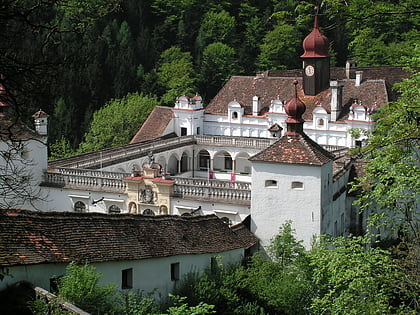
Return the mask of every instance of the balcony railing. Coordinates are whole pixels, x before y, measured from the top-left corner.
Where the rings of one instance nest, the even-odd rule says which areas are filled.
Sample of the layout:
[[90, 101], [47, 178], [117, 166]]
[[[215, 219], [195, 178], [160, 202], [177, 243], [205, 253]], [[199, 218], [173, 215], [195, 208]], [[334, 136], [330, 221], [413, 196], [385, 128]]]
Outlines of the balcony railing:
[[219, 136], [206, 136], [200, 135], [202, 136], [195, 136], [196, 143], [200, 145], [218, 146], [235, 147], [246, 148], [250, 148], [262, 150], [266, 148], [279, 139], [277, 138], [272, 138], [268, 139], [264, 138], [249, 138], [241, 137]]
[[246, 182], [225, 181], [190, 178], [175, 177], [174, 196], [184, 198], [191, 198], [197, 200], [209, 200], [229, 202], [231, 203], [250, 204], [251, 196], [251, 184]]
[[[251, 198], [251, 184], [247, 182], [230, 181], [212, 180], [197, 178], [174, 177], [175, 184], [173, 196], [184, 198], [207, 199], [223, 202], [236, 202], [248, 204]], [[53, 172], [49, 172], [45, 173], [44, 186], [79, 189], [83, 189], [89, 191], [105, 191], [119, 193], [126, 193], [127, 184], [121, 179], [130, 174], [110, 172], [104, 172], [93, 170], [58, 168]]]
[[79, 189], [83, 189], [89, 191], [103, 191], [119, 193], [125, 193], [127, 186], [127, 184], [120, 179], [122, 178], [101, 177], [85, 175], [75, 174], [69, 174], [53, 172], [47, 172], [44, 177], [44, 181], [42, 184], [43, 186], [60, 187]]

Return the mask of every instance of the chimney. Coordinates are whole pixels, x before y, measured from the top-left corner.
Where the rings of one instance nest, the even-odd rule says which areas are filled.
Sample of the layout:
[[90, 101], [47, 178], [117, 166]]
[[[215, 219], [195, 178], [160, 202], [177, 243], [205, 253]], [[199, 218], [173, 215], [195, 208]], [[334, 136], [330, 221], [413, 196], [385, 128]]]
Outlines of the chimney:
[[260, 108], [259, 108], [260, 106], [259, 102], [259, 98], [258, 96], [254, 96], [253, 98], [252, 105], [253, 103], [252, 108], [252, 112], [253, 116], [258, 116]]
[[360, 86], [360, 83], [361, 85], [363, 78], [362, 80], [363, 75], [363, 71], [356, 71], [356, 76], [355, 85], [356, 87]]
[[331, 121], [337, 121], [338, 118], [341, 112], [342, 106], [342, 89], [344, 85], [344, 83], [339, 81], [330, 81], [331, 93], [331, 102], [330, 106], [331, 110]]
[[353, 60], [349, 60], [347, 61], [346, 62], [346, 78], [349, 79], [355, 79], [356, 75], [357, 63], [357, 61]]
[[48, 119], [49, 115], [48, 115], [43, 111], [41, 109], [35, 113], [32, 117], [34, 118], [34, 122], [35, 128], [38, 134], [42, 136], [47, 136], [48, 134]]

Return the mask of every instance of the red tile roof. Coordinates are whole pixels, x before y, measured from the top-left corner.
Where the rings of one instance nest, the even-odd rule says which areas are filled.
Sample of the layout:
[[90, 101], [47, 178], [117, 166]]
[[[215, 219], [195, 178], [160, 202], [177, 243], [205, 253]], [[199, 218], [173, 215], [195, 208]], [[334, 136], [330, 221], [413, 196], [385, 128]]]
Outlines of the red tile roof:
[[[252, 97], [258, 95], [261, 103], [261, 108], [265, 109], [269, 107], [272, 100], [279, 99], [284, 103], [290, 101], [294, 93], [292, 86], [294, 80], [299, 80], [298, 96], [305, 104], [307, 108], [303, 118], [307, 121], [312, 121], [312, 110], [319, 104], [329, 111], [331, 99], [331, 89], [327, 89], [315, 96], [308, 96], [304, 95], [302, 87], [302, 79], [295, 77], [279, 77], [259, 76], [255, 77], [245, 76], [233, 76], [225, 85], [205, 109], [205, 114], [227, 115], [227, 107], [228, 103], [235, 99], [244, 104], [244, 115], [252, 115]], [[345, 118], [354, 99], [358, 99], [364, 104], [371, 107], [375, 104], [380, 107], [388, 103], [388, 98], [385, 80], [377, 80], [363, 81], [359, 87], [355, 87], [355, 79], [345, 79], [343, 91], [343, 114], [340, 118]]]
[[[312, 111], [317, 105], [321, 105], [328, 111], [330, 111], [331, 93], [331, 89], [327, 89], [315, 96], [308, 96], [304, 95], [302, 87], [302, 69], [295, 69], [293, 70], [283, 70], [269, 71], [256, 76], [233, 76], [213, 99], [205, 109], [205, 114], [227, 115], [227, 107], [228, 103], [235, 99], [244, 105], [244, 115], [252, 115], [252, 100], [253, 96], [258, 96], [261, 103], [262, 113], [270, 106], [272, 100], [279, 99], [287, 103], [293, 96], [294, 92], [292, 82], [298, 79], [299, 85], [298, 97], [306, 104], [307, 109], [303, 117], [307, 122], [312, 120]], [[365, 105], [372, 106], [376, 104], [379, 108], [390, 101], [396, 100], [396, 96], [392, 89], [393, 84], [401, 81], [409, 75], [400, 67], [391, 66], [387, 67], [360, 67], [357, 69], [363, 71], [363, 81], [359, 87], [355, 87], [355, 79], [346, 79], [345, 68], [331, 68], [331, 80], [340, 80], [344, 83], [343, 92], [343, 112], [339, 119], [344, 120], [347, 116], [350, 107], [355, 98], [359, 100]]]
[[164, 131], [174, 116], [171, 107], [156, 106], [141, 127], [140, 129], [132, 139], [129, 143], [133, 143], [150, 140], [163, 136]]
[[280, 163], [294, 164], [321, 165], [325, 164], [334, 159], [334, 155], [324, 149], [302, 132], [301, 134], [286, 135], [269, 147], [249, 159], [251, 161], [256, 161]]
[[109, 261], [134, 260], [189, 254], [218, 253], [235, 249], [246, 248], [256, 243], [256, 238], [252, 234], [236, 233], [214, 215], [185, 217], [177, 216], [145, 216], [139, 215], [60, 212], [50, 212], [15, 210], [0, 210], [0, 266], [6, 266], [73, 261], [81, 261], [91, 263]]

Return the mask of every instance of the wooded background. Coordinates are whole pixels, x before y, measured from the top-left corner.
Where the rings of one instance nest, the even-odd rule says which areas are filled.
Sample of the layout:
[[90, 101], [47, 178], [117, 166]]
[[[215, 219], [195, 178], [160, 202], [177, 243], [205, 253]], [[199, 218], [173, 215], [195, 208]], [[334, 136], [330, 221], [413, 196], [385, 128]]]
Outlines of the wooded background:
[[[419, 37], [419, 3], [415, 0], [384, 0], [380, 1], [360, 0], [339, 1], [335, 0], [313, 1], [275, 0], [115, 0], [60, 0], [4, 0], [0, 6], [0, 55], [1, 82], [13, 94], [22, 117], [28, 117], [40, 108], [50, 115], [49, 143], [63, 146], [65, 150], [83, 152], [109, 146], [127, 143], [155, 105], [173, 105], [177, 96], [185, 94], [192, 96], [199, 92], [207, 104], [231, 75], [253, 75], [264, 70], [301, 68], [302, 41], [313, 27], [314, 6], [318, 4], [321, 31], [330, 39], [331, 66], [343, 66], [348, 59], [357, 60], [359, 65], [402, 65], [402, 57], [413, 57], [415, 44]], [[85, 144], [100, 136], [104, 123], [94, 127], [94, 112], [98, 120], [112, 125], [113, 120], [120, 119], [131, 128], [122, 139], [101, 141], [93, 146]], [[98, 128], [92, 137], [87, 134], [92, 128]], [[123, 116], [115, 114], [125, 110], [130, 112]], [[131, 102], [138, 103], [138, 106], [127, 106]], [[102, 116], [106, 106], [108, 114]]]

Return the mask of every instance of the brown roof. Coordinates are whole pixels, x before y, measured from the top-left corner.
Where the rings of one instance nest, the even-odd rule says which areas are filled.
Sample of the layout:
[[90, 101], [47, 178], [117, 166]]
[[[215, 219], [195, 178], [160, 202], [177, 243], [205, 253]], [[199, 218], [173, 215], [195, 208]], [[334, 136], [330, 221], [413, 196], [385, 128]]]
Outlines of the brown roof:
[[296, 164], [319, 165], [325, 164], [334, 159], [334, 155], [324, 149], [305, 134], [303, 133], [289, 135], [288, 133], [272, 145], [249, 159], [252, 161], [258, 161], [279, 163]]
[[23, 140], [23, 141], [32, 139], [39, 140], [44, 139], [40, 135], [19, 120], [10, 119], [9, 117], [4, 117], [0, 116], [0, 139], [4, 141], [16, 141]]
[[174, 116], [171, 107], [156, 106], [153, 110], [144, 123], [140, 129], [132, 139], [129, 143], [133, 143], [150, 140], [163, 136], [164, 131]]
[[[269, 71], [256, 76], [233, 76], [206, 107], [205, 114], [217, 114], [227, 115], [227, 107], [228, 103], [235, 99], [244, 105], [244, 115], [252, 115], [252, 99], [254, 95], [258, 96], [261, 103], [262, 112], [263, 114], [270, 105], [272, 100], [279, 99], [287, 103], [294, 95], [293, 80], [298, 80], [299, 84], [298, 96], [305, 104], [307, 109], [303, 117], [306, 120], [312, 120], [312, 111], [319, 104], [330, 111], [331, 89], [327, 89], [315, 96], [308, 96], [304, 95], [302, 87], [302, 69], [295, 69], [293, 70], [285, 70]], [[345, 119], [351, 105], [355, 99], [360, 100], [365, 105], [369, 107], [376, 104], [379, 107], [383, 106], [390, 101], [395, 100], [396, 96], [391, 89], [393, 84], [400, 81], [408, 76], [406, 72], [400, 67], [359, 67], [358, 70], [363, 71], [363, 81], [359, 87], [355, 87], [355, 79], [346, 79], [345, 68], [331, 68], [331, 80], [340, 80], [344, 83], [343, 92], [343, 113], [339, 119]]]
[[225, 251], [247, 247], [255, 244], [255, 238], [236, 233], [214, 215], [185, 217], [177, 216], [150, 216], [119, 214], [113, 215], [109, 214], [89, 213], [29, 211], [21, 210], [0, 210], [0, 265], [7, 266], [58, 262], [79, 261], [91, 263], [109, 261], [134, 260], [188, 254], [219, 253]]

